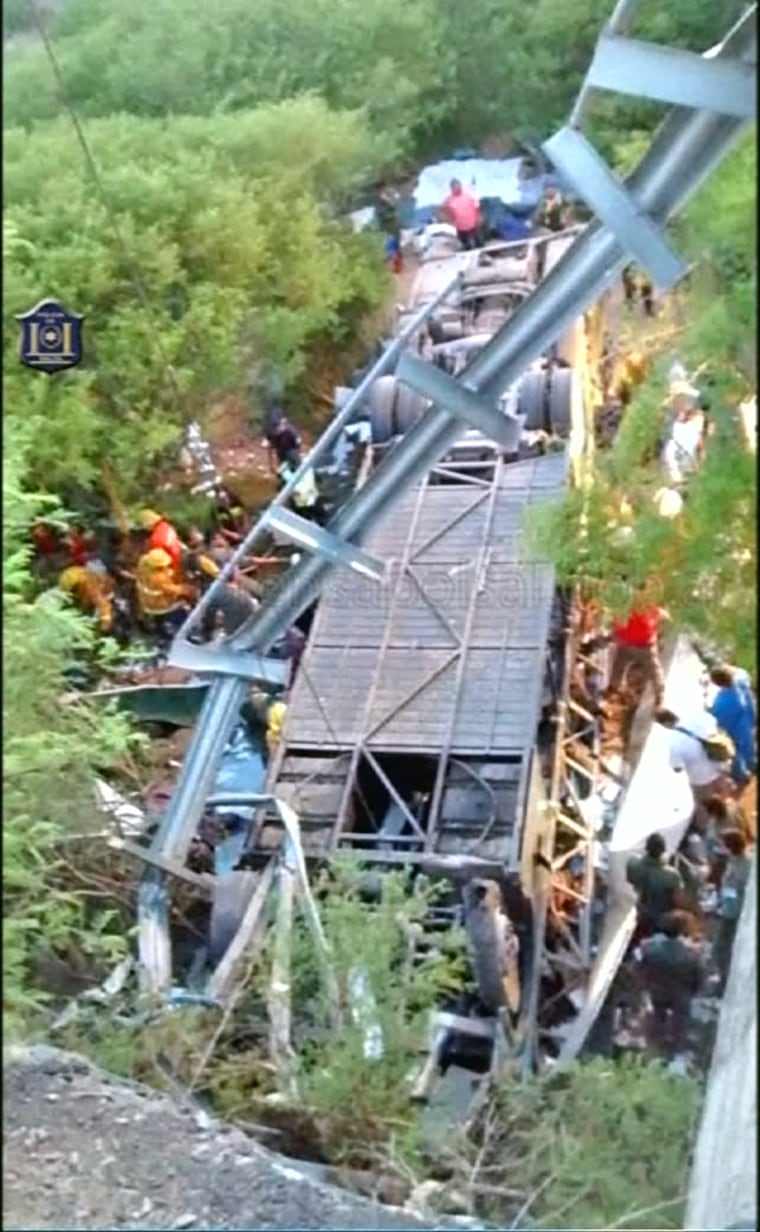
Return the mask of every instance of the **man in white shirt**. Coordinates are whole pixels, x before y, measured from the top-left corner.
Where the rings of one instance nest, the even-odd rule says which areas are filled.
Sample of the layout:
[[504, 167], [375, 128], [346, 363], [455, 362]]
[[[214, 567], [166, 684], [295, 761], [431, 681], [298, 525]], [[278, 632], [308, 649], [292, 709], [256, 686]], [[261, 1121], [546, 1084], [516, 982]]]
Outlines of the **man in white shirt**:
[[671, 732], [669, 758], [672, 770], [685, 773], [692, 789], [695, 803], [695, 822], [699, 830], [706, 830], [709, 819], [704, 808], [707, 801], [716, 797], [726, 798], [731, 785], [722, 764], [710, 758], [701, 742], [718, 734], [718, 726], [714, 718], [705, 710], [698, 710], [680, 717], [666, 708], [662, 707], [655, 712], [654, 720]]
[[664, 448], [662, 460], [671, 486], [677, 486], [685, 483], [688, 477], [697, 467], [703, 453], [704, 417], [695, 406], [678, 405], [670, 436]]

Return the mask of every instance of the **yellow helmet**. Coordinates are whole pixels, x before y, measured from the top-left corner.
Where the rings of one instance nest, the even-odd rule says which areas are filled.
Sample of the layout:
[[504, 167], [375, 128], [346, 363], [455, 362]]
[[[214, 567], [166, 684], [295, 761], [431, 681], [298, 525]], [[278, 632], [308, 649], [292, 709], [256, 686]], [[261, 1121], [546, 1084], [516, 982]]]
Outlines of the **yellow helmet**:
[[162, 519], [161, 515], [150, 509], [143, 509], [137, 514], [138, 521], [141, 527], [147, 531], [151, 531]]
[[65, 593], [70, 593], [82, 582], [86, 575], [86, 571], [84, 567], [77, 565], [73, 565], [66, 568], [60, 575], [58, 584], [60, 589]]
[[148, 567], [154, 569], [166, 568], [172, 565], [172, 560], [169, 554], [163, 549], [159, 548], [155, 548], [148, 552], [143, 558]]

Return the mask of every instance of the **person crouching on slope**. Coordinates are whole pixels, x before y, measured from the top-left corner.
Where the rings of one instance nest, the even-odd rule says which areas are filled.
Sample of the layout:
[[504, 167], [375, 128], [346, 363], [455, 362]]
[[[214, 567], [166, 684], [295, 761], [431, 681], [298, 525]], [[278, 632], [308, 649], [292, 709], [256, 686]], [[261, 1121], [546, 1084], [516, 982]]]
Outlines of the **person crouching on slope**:
[[150, 509], [143, 509], [138, 515], [139, 524], [148, 534], [146, 550], [161, 549], [169, 555], [174, 573], [175, 580], [179, 580], [184, 550], [184, 546], [174, 526], [165, 516]]
[[162, 548], [153, 548], [139, 558], [136, 573], [136, 587], [139, 610], [148, 631], [153, 633], [162, 641], [169, 641], [175, 636], [185, 619], [195, 596], [191, 586], [176, 581], [172, 557]]

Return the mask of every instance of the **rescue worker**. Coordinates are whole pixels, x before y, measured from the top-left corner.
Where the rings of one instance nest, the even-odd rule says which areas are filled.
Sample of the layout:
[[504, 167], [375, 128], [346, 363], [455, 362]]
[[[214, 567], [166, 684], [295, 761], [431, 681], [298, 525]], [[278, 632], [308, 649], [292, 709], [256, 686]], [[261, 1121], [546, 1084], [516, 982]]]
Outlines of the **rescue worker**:
[[275, 701], [269, 708], [267, 715], [266, 742], [270, 758], [273, 756], [281, 738], [284, 724], [287, 713], [287, 705], [282, 701]]
[[557, 233], [563, 230], [565, 224], [564, 219], [564, 204], [561, 196], [555, 187], [548, 186], [545, 191], [538, 209], [536, 220], [538, 226], [543, 227], [552, 232]]
[[196, 527], [191, 527], [187, 535], [188, 545], [183, 553], [182, 562], [182, 575], [191, 584], [198, 584], [203, 591], [219, 574], [221, 570], [206, 547], [205, 540], [201, 531]]
[[301, 460], [301, 441], [299, 435], [284, 413], [276, 409], [270, 416], [266, 434], [270, 472], [278, 476], [284, 463], [296, 470]]
[[34, 552], [34, 566], [36, 574], [42, 579], [50, 577], [60, 569], [62, 563], [62, 553], [63, 545], [59, 531], [51, 524], [43, 521], [35, 524], [31, 530], [31, 536]]
[[628, 407], [635, 391], [643, 382], [650, 368], [650, 361], [639, 351], [634, 350], [625, 356], [615, 372], [614, 381], [614, 394], [623, 407]]
[[718, 973], [719, 981], [718, 993], [722, 996], [728, 978], [734, 942], [751, 868], [751, 861], [746, 852], [746, 841], [740, 829], [727, 829], [721, 835], [722, 843], [728, 855], [718, 894], [718, 926], [713, 948], [712, 958]]
[[220, 487], [215, 490], [213, 498], [212, 519], [214, 530], [222, 534], [229, 542], [236, 543], [242, 539], [246, 529], [246, 516], [242, 501], [225, 487]]
[[84, 530], [81, 526], [74, 526], [64, 538], [64, 544], [70, 560], [73, 565], [85, 567], [89, 560], [95, 556], [96, 538], [93, 532]]
[[91, 560], [85, 565], [70, 565], [61, 573], [58, 584], [60, 589], [72, 598], [84, 613], [95, 618], [98, 630], [101, 634], [107, 634], [112, 631], [114, 615], [113, 603], [114, 593], [114, 583], [102, 562], [98, 560]]
[[142, 529], [148, 532], [147, 549], [148, 554], [152, 549], [159, 549], [168, 554], [176, 580], [179, 580], [181, 570], [184, 547], [176, 530], [170, 521], [163, 515], [151, 509], [143, 509], [138, 516], [138, 520]]
[[383, 181], [377, 184], [374, 207], [376, 223], [386, 238], [385, 255], [394, 273], [401, 273], [403, 269], [403, 257], [401, 251], [401, 231], [396, 206], [392, 195], [388, 187]]
[[207, 637], [212, 641], [220, 634], [222, 638], [232, 635], [258, 610], [259, 602], [244, 585], [244, 580], [239, 570], [235, 570], [230, 580], [220, 586], [212, 598], [204, 615], [204, 630]]
[[445, 219], [453, 225], [462, 248], [469, 250], [477, 248], [480, 240], [480, 231], [482, 219], [479, 199], [473, 194], [464, 189], [460, 181], [455, 178], [450, 181], [450, 192], [441, 206], [441, 211]]
[[641, 979], [652, 1006], [652, 1013], [648, 1023], [649, 1045], [676, 1057], [686, 1050], [691, 998], [699, 992], [704, 976], [704, 967], [697, 951], [685, 938], [688, 921], [683, 912], [673, 911], [663, 916], [657, 933], [641, 945], [640, 967]]
[[[320, 524], [325, 520], [325, 515], [313, 470], [309, 469], [299, 482], [294, 490], [290, 499], [295, 511], [302, 515]], [[294, 468], [287, 462], [283, 462], [278, 470], [278, 476], [283, 487], [289, 481], [294, 472]]]
[[743, 788], [755, 773], [757, 762], [756, 733], [757, 715], [749, 674], [742, 669], [723, 664], [714, 666], [710, 673], [711, 683], [717, 687], [717, 692], [709, 709], [719, 726], [732, 739], [736, 751], [731, 767], [731, 777], [738, 787]]
[[679, 400], [675, 412], [675, 417], [670, 428], [670, 434], [664, 444], [662, 451], [662, 463], [668, 479], [669, 487], [678, 488], [686, 483], [690, 475], [695, 472], [705, 455], [705, 418], [696, 405], [682, 405]]
[[666, 863], [665, 857], [666, 847], [662, 834], [656, 833], [647, 837], [644, 857], [629, 859], [626, 869], [626, 878], [637, 893], [637, 936], [644, 937], [652, 935], [659, 927], [664, 917], [681, 905], [683, 892], [682, 880], [678, 872]]
[[651, 279], [644, 273], [638, 273], [633, 265], [627, 265], [623, 271], [622, 278], [626, 307], [634, 309], [637, 298], [641, 301], [646, 316], [651, 317], [655, 316], [654, 294]]
[[630, 668], [635, 666], [644, 672], [647, 680], [651, 682], [655, 696], [655, 705], [661, 705], [664, 694], [665, 679], [659, 653], [659, 637], [661, 624], [670, 618], [665, 609], [652, 605], [642, 605], [630, 611], [626, 619], [613, 624], [612, 635], [614, 647], [606, 698], [618, 693]]
[[192, 587], [176, 580], [173, 562], [168, 552], [161, 548], [152, 548], [138, 559], [136, 574], [137, 598], [141, 617], [150, 630], [154, 631], [160, 639], [171, 639], [184, 621], [195, 596]]
[[664, 706], [654, 712], [654, 721], [670, 731], [669, 762], [675, 772], [684, 772], [690, 784], [695, 804], [695, 823], [700, 833], [705, 833], [709, 823], [704, 804], [712, 797], [727, 797], [731, 784], [726, 772], [734, 753], [733, 742], [719, 731], [716, 721], [706, 710], [697, 710], [680, 717]]

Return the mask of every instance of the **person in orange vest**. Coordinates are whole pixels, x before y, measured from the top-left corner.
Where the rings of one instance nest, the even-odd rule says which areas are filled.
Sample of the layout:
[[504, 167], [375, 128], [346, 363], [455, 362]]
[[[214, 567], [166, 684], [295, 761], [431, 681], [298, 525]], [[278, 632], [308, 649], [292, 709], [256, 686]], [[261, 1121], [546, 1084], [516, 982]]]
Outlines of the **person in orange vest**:
[[152, 548], [140, 557], [136, 571], [136, 591], [140, 613], [147, 627], [161, 638], [171, 639], [181, 626], [195, 597], [194, 589], [189, 585], [177, 582], [172, 559], [168, 552], [161, 548]]
[[83, 612], [95, 618], [99, 632], [106, 635], [112, 630], [114, 615], [113, 605], [114, 591], [114, 584], [104, 565], [99, 560], [92, 560], [86, 565], [72, 565], [63, 570], [57, 583], [64, 594], [70, 595]]
[[179, 580], [185, 548], [175, 528], [167, 518], [151, 509], [143, 509], [138, 516], [138, 520], [143, 530], [148, 531], [147, 552], [156, 549], [161, 549], [169, 555], [176, 580]]

